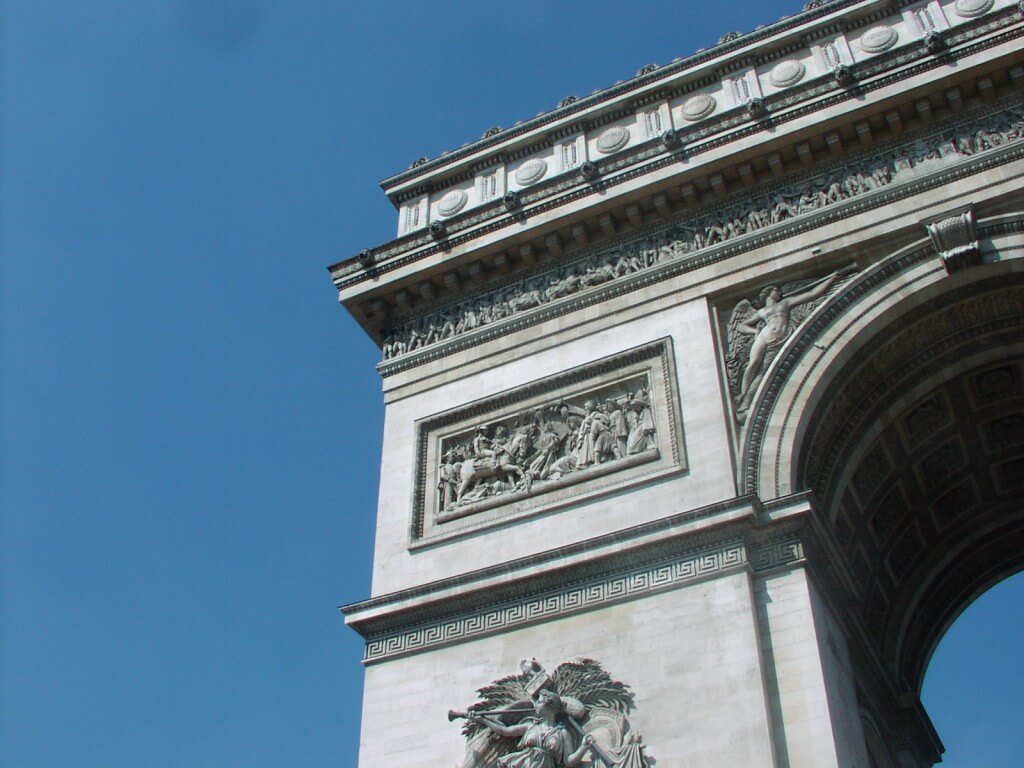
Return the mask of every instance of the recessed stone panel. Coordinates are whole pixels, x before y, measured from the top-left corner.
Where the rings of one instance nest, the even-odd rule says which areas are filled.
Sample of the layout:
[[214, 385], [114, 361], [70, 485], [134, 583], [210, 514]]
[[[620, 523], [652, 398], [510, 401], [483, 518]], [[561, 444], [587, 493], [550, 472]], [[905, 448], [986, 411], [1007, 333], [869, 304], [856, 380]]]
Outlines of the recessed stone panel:
[[968, 480], [954, 487], [938, 498], [932, 506], [932, 513], [937, 525], [941, 529], [966, 514], [977, 502], [977, 495], [972, 481]]
[[1005, 365], [990, 369], [976, 375], [973, 380], [973, 394], [976, 402], [984, 404], [1024, 394], [1024, 388], [1022, 388], [1019, 373], [1016, 366]]
[[956, 439], [940, 446], [924, 457], [917, 467], [919, 480], [926, 493], [931, 489], [938, 488], [947, 484], [957, 471], [965, 466], [964, 450]]
[[548, 509], [608, 491], [641, 478], [686, 469], [669, 339], [665, 339], [555, 376], [540, 380], [421, 421], [417, 426], [418, 444], [412, 540], [429, 539]]
[[944, 402], [937, 397], [931, 397], [916, 406], [904, 419], [904, 426], [908, 443], [914, 445], [926, 438], [948, 422], [949, 418]]
[[992, 420], [983, 425], [983, 430], [986, 446], [989, 450], [998, 450], [1024, 444], [1024, 412], [1016, 412]]

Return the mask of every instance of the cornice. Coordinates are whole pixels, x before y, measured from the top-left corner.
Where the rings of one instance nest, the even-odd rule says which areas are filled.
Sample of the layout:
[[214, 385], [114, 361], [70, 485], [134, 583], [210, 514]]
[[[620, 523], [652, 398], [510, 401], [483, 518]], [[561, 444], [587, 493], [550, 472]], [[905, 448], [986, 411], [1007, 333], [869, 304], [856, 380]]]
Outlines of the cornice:
[[725, 519], [732, 523], [737, 519], [754, 519], [762, 514], [763, 504], [756, 497], [749, 495], [725, 500], [659, 519], [528, 556], [340, 607], [340, 609], [358, 629], [359, 617], [396, 608], [423, 605], [433, 598], [465, 594], [475, 589], [485, 589], [492, 595], [496, 583], [535, 572], [549, 573], [553, 564], [572, 564], [584, 560], [592, 561], [611, 551], [619, 552], [646, 542], [650, 539], [675, 534], [688, 534]]
[[[608, 545], [609, 536], [489, 569], [489, 573], [508, 574], [526, 563], [535, 566], [531, 574], [482, 588], [464, 589], [467, 582], [480, 581], [480, 572], [345, 607], [346, 622], [367, 639], [365, 664], [387, 660], [424, 650], [649, 595], [705, 579], [746, 571], [761, 576], [804, 563], [803, 535], [811, 531], [809, 507], [803, 503], [783, 520], [767, 521], [755, 511], [760, 507], [755, 498], [739, 498], [615, 534], [616, 550], [599, 558], [565, 564], [569, 551]], [[749, 513], [696, 531], [680, 529], [682, 519], [701, 514], [706, 516], [747, 509]], [[670, 535], [651, 538], [659, 530]], [[449, 587], [447, 595], [440, 592], [439, 587]], [[462, 589], [449, 590], [456, 581]]]
[[563, 174], [521, 191], [512, 211], [500, 200], [470, 209], [445, 220], [440, 240], [435, 239], [428, 230], [420, 230], [330, 267], [337, 289], [349, 292], [369, 280], [375, 286], [382, 277], [420, 261], [469, 245], [476, 240], [505, 231], [521, 231], [523, 221], [599, 195], [605, 199], [607, 191], [685, 160], [687, 172], [692, 181], [702, 181], [701, 168], [692, 161], [732, 143], [763, 134], [768, 126], [773, 129], [884, 88], [1021, 36], [1017, 14], [1006, 9], [957, 28], [947, 36], [948, 50], [938, 57], [917, 46], [903, 47], [851, 67], [857, 83], [848, 87], [820, 78], [764, 98], [768, 116], [755, 120], [742, 110], [733, 108], [712, 119], [673, 132], [682, 142], [674, 149], [655, 139], [640, 142], [619, 153], [591, 161], [599, 176], [590, 182], [577, 174]]
[[[897, 181], [821, 207], [815, 211], [741, 235], [660, 263], [594, 287], [482, 326], [476, 329], [384, 361], [377, 367], [382, 376], [388, 376], [543, 322], [560, 315], [634, 291], [675, 276], [700, 269], [740, 254], [867, 211], [882, 208], [896, 201], [1024, 157], [1024, 143], [1016, 141], [986, 151], [953, 159], [927, 173], [914, 173], [909, 180]], [[756, 207], [782, 190], [799, 191], [801, 180], [830, 179], [829, 168], [815, 167], [782, 182], [729, 198], [675, 220], [664, 221], [579, 254], [572, 260], [553, 268], [546, 267], [518, 275], [492, 289], [497, 292], [507, 291], [513, 286], [555, 272], [573, 269], [577, 265], [603, 253], [617, 254], [635, 247], [642, 250], [646, 241], [677, 226], [701, 221], [703, 216], [723, 210], [745, 212], [747, 207]], [[903, 148], [916, 148], [929, 137], [942, 137], [958, 126], [971, 126], [991, 115], [999, 114], [1008, 102], [1002, 102], [947, 124], [940, 124], [854, 155], [870, 162], [884, 158], [899, 160]], [[835, 164], [831, 169], [837, 173], [849, 167], [848, 162]], [[471, 301], [478, 301], [491, 294], [482, 292]]]
[[[707, 49], [701, 49], [688, 56], [651, 70], [647, 67], [641, 68], [635, 76], [585, 97], [575, 98], [570, 102], [496, 133], [468, 143], [457, 149], [448, 151], [426, 162], [418, 161], [412, 166], [381, 181], [381, 187], [386, 191], [416, 179], [424, 179], [442, 169], [479, 152], [499, 147], [503, 144], [543, 127], [575, 115], [580, 116], [617, 98], [626, 96], [656, 82], [681, 75], [699, 66], [723, 57], [747, 55], [754, 46], [776, 36], [782, 35], [806, 24], [858, 6], [866, 9], [877, 6], [876, 13], [894, 13], [896, 4], [878, 0], [830, 0], [819, 3], [808, 3], [803, 11], [737, 37], [723, 41]], [[569, 127], [559, 127], [557, 132], [569, 134], [582, 125], [577, 123]], [[679, 83], [666, 83], [664, 87], [680, 87]], [[719, 68], [728, 67], [729, 61], [723, 61]], [[842, 24], [837, 18], [832, 24]]]

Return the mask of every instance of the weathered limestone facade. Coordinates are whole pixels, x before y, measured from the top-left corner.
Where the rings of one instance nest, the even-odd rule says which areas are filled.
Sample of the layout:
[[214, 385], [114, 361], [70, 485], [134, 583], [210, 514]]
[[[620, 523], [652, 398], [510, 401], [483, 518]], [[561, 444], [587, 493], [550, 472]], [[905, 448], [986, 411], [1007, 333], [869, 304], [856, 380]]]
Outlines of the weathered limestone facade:
[[[637, 77], [432, 160], [422, 160], [383, 184], [399, 212], [398, 237], [330, 268], [342, 302], [380, 345], [386, 414], [372, 596], [345, 609], [348, 623], [367, 639], [361, 767], [498, 765], [483, 725], [484, 758], [445, 715], [472, 703], [480, 689], [534, 658], [553, 674], [523, 671], [555, 687], [561, 662], [589, 658], [632, 691], [627, 720], [561, 685], [589, 707], [574, 720], [622, 765], [783, 767], [918, 768], [938, 762], [943, 747], [917, 697], [930, 654], [948, 626], [973, 598], [1024, 562], [1024, 4], [1006, 0], [837, 0], [811, 3], [803, 13]], [[602, 764], [591, 750], [581, 764]]]

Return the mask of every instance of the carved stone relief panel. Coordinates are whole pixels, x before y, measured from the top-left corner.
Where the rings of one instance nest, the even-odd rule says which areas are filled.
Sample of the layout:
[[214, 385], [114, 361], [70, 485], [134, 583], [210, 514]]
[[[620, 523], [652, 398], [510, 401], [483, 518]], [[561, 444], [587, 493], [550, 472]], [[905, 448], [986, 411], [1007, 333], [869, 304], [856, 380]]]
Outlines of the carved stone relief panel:
[[429, 201], [427, 197], [423, 196], [407, 203], [403, 205], [400, 212], [400, 216], [398, 236], [402, 236], [424, 228], [428, 225], [428, 213]]
[[466, 208], [467, 204], [471, 204], [471, 196], [476, 192], [471, 182], [460, 187], [454, 187], [440, 194], [434, 196], [431, 214], [431, 219], [448, 218], [456, 215]]
[[679, 109], [682, 120], [686, 122], [696, 122], [710, 116], [718, 109], [718, 101], [713, 93], [706, 92], [702, 92], [691, 96], [684, 101]]
[[953, 6], [953, 10], [956, 15], [964, 19], [972, 19], [983, 15], [992, 9], [995, 0], [956, 0]]
[[613, 124], [600, 133], [596, 139], [595, 143], [595, 147], [600, 154], [611, 154], [623, 148], [627, 145], [631, 138], [629, 126], [618, 124]]
[[646, 756], [646, 746], [639, 731], [632, 727], [627, 716], [635, 708], [634, 695], [625, 684], [612, 679], [598, 661], [584, 658], [559, 664], [549, 675], [535, 659], [521, 661], [519, 675], [501, 677], [478, 690], [479, 700], [464, 711], [449, 710], [448, 721], [465, 720], [462, 730], [467, 742], [465, 757], [459, 768], [542, 768], [581, 765], [632, 768], [648, 768], [655, 762]]
[[[517, 282], [396, 323], [387, 329], [383, 345], [384, 360], [404, 355], [584, 292], [600, 290], [605, 284], [629, 279], [633, 274], [654, 269], [668, 261], [691, 258], [701, 251], [735, 239], [783, 225], [802, 216], [814, 216], [828, 208], [859, 197], [872, 195], [887, 187], [917, 179], [921, 174], [1024, 140], [1024, 107], [1007, 102], [909, 141], [882, 145], [808, 177], [760, 188], [725, 208], [715, 205], [700, 209], [660, 231], [626, 242], [584, 252], [579, 258], [523, 277]], [[541, 176], [549, 171], [546, 163], [536, 166]]]
[[586, 143], [584, 135], [581, 134], [574, 137], [559, 142], [557, 146], [557, 156], [559, 171], [566, 172], [579, 167], [587, 160], [586, 153]]
[[765, 286], [759, 292], [757, 298], [743, 298], [732, 309], [726, 329], [726, 363], [729, 385], [737, 421], [742, 423], [765, 374], [778, 351], [818, 305], [840, 285], [857, 271], [856, 264], [852, 263], [821, 278]]
[[604, 491], [640, 477], [685, 468], [670, 342], [667, 338], [427, 419], [417, 425], [418, 454], [412, 540], [436, 537], [508, 517], [539, 510]]
[[859, 49], [867, 54], [876, 54], [881, 53], [895, 46], [899, 38], [899, 31], [895, 26], [885, 25], [879, 25], [865, 31], [859, 38]]
[[643, 112], [643, 130], [645, 137], [649, 139], [656, 138], [673, 128], [669, 106], [666, 101], [656, 105], [652, 105], [646, 108]]

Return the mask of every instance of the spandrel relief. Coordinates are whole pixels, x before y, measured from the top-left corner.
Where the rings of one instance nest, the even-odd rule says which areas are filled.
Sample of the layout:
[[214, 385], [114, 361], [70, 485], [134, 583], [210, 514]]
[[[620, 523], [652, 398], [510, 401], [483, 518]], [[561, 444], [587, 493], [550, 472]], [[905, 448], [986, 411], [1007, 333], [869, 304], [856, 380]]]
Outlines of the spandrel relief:
[[513, 514], [627, 480], [651, 467], [682, 466], [682, 452], [668, 340], [664, 340], [523, 387], [430, 419], [420, 425], [421, 461], [418, 476], [422, 489], [417, 504], [417, 524], [414, 536], [443, 532], [447, 524], [467, 518], [490, 519], [505, 514], [500, 508], [514, 504]]
[[819, 279], [802, 280], [763, 288], [756, 299], [743, 298], [733, 308], [728, 322], [726, 366], [737, 421], [743, 422], [764, 375], [778, 351], [818, 305], [844, 281], [857, 272], [856, 265], [852, 263]]

